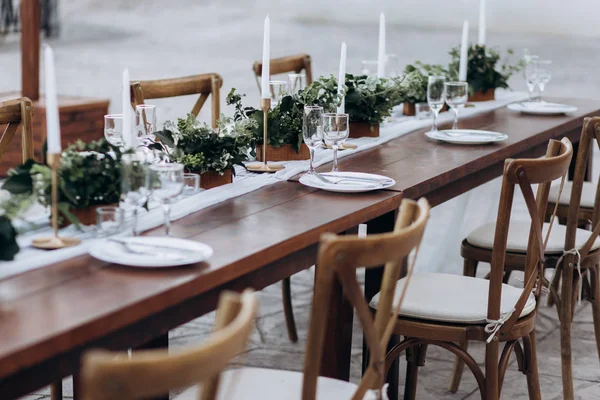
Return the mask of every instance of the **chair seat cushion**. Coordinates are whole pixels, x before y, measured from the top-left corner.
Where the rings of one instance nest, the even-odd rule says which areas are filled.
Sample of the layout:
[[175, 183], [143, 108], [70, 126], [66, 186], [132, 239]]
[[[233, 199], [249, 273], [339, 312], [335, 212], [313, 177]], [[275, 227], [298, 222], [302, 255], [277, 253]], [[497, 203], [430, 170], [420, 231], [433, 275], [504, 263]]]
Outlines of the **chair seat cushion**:
[[[258, 368], [243, 368], [222, 372], [217, 398], [219, 400], [267, 400], [300, 399], [303, 381], [303, 374], [299, 372]], [[317, 387], [317, 400], [338, 399], [349, 400], [357, 388], [356, 384], [325, 377], [319, 377]], [[194, 386], [174, 398], [178, 400], [198, 400], [199, 386]], [[363, 399], [377, 399], [371, 392]]]
[[[474, 324], [486, 323], [488, 302], [489, 280], [464, 276], [438, 273], [413, 274], [401, 308], [400, 316], [450, 323]], [[503, 283], [501, 301], [501, 315], [511, 312], [523, 290]], [[535, 309], [536, 302], [534, 296], [531, 294], [522, 312], [521, 317], [528, 315]], [[398, 282], [396, 289], [394, 303], [398, 300], [405, 283], [405, 277]], [[380, 298], [379, 292], [371, 299], [370, 306], [376, 309]]]
[[[527, 247], [529, 236], [530, 222], [526, 221], [510, 221], [507, 245], [507, 251], [526, 253]], [[466, 237], [469, 244], [479, 247], [491, 249], [493, 245], [495, 230], [495, 223], [491, 223], [481, 226], [474, 230]], [[555, 222], [552, 228], [551, 234], [546, 249], [546, 253], [562, 253], [564, 249], [564, 245], [566, 233], [566, 226]], [[582, 229], [577, 229], [576, 236], [576, 248], [581, 249], [589, 237], [592, 232]], [[550, 223], [545, 223], [543, 227], [543, 239], [544, 239]], [[600, 239], [597, 239], [592, 248], [592, 250], [600, 247]]]
[[[581, 197], [580, 206], [586, 208], [593, 209], [595, 200], [597, 185], [591, 182], [584, 182], [583, 184]], [[569, 205], [571, 196], [571, 192], [573, 183], [570, 181], [566, 181], [564, 185], [560, 199], [559, 204], [564, 205]], [[560, 185], [552, 185], [551, 189], [550, 189], [548, 201], [552, 203], [557, 203]]]

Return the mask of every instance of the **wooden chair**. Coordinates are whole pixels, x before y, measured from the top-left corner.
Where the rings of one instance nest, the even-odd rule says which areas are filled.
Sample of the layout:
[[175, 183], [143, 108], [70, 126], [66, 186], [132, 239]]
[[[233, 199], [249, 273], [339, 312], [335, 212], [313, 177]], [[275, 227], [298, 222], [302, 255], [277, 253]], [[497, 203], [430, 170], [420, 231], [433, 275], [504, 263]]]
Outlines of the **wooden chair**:
[[[530, 399], [540, 399], [540, 392], [536, 356], [535, 331], [535, 312], [541, 289], [540, 281], [542, 274], [545, 242], [541, 231], [551, 182], [567, 173], [572, 154], [572, 147], [567, 138], [560, 142], [552, 140], [544, 159], [527, 159], [507, 160], [505, 164], [500, 201], [491, 255], [491, 271], [489, 281], [468, 276], [429, 273], [414, 275], [393, 334], [404, 336], [404, 340], [389, 350], [386, 362], [387, 366], [406, 349], [408, 365], [404, 399], [414, 399], [416, 395], [416, 385], [419, 365], [423, 365], [427, 346], [431, 344], [442, 347], [452, 352], [469, 367], [476, 379], [483, 399], [499, 399], [502, 383], [511, 352], [515, 350], [519, 364], [519, 369], [526, 374]], [[516, 185], [522, 190], [532, 222], [527, 228], [524, 290], [503, 283], [504, 270], [508, 260], [507, 249], [512, 202]], [[486, 341], [485, 374], [466, 350], [466, 343], [471, 340]], [[371, 307], [377, 311], [382, 304], [378, 294], [371, 301]], [[504, 349], [499, 357], [499, 342], [505, 342]], [[539, 184], [536, 197], [532, 190], [532, 184]], [[397, 292], [405, 286], [404, 280], [400, 280]]]
[[[418, 202], [404, 200], [393, 232], [360, 238], [356, 236], [325, 234], [321, 237], [316, 273], [314, 295], [312, 304], [303, 373], [298, 372], [255, 368], [245, 368], [224, 372], [217, 399], [223, 400], [242, 400], [249, 399], [276, 400], [298, 398], [302, 392], [302, 400], [327, 399], [366, 399], [365, 393], [370, 390], [380, 391], [385, 377], [383, 370], [385, 351], [400, 303], [393, 304], [392, 300], [403, 259], [419, 244], [429, 215], [429, 204], [423, 199]], [[329, 303], [336, 276], [342, 284], [345, 295], [355, 308], [371, 353], [368, 369], [358, 385], [340, 380], [318, 376], [324, 344], [324, 336], [327, 324]], [[382, 285], [382, 307], [375, 317], [371, 314], [356, 275], [356, 269], [363, 267], [370, 268], [385, 264]], [[198, 389], [193, 388], [185, 392], [180, 400], [194, 399]]]
[[[306, 85], [310, 85], [312, 82], [312, 76], [311, 57], [307, 54], [302, 53], [295, 55], [272, 59], [270, 61], [270, 75], [276, 75], [286, 73], [300, 73], [304, 71], [306, 78]], [[262, 61], [257, 61], [252, 65], [259, 91], [261, 90], [261, 84], [260, 79], [262, 72]]]
[[258, 308], [258, 302], [252, 290], [246, 290], [240, 295], [225, 291], [221, 296], [217, 312], [215, 331], [203, 345], [185, 351], [169, 354], [168, 350], [151, 350], [136, 352], [130, 360], [126, 354], [118, 354], [102, 351], [91, 351], [84, 356], [81, 375], [84, 391], [83, 400], [120, 400], [141, 399], [164, 394], [171, 390], [202, 383], [201, 395], [195, 399], [209, 400], [215, 398], [221, 373], [233, 357], [245, 350], [248, 338], [254, 326], [254, 321]]
[[220, 115], [220, 89], [224, 81], [218, 73], [209, 73], [198, 75], [178, 78], [143, 81], [134, 81], [130, 84], [132, 104], [134, 110], [136, 105], [144, 104], [146, 99], [151, 99], [176, 97], [188, 95], [201, 94], [193, 107], [191, 113], [197, 116], [207, 99], [209, 95], [212, 95], [212, 117], [211, 124], [215, 129]]
[[4, 155], [19, 126], [21, 126], [21, 134], [22, 156], [23, 163], [28, 160], [34, 158], [33, 133], [32, 125], [33, 109], [33, 105], [30, 99], [24, 97], [13, 100], [6, 101], [0, 103], [0, 124], [7, 124], [6, 128], [0, 137], [0, 163]]

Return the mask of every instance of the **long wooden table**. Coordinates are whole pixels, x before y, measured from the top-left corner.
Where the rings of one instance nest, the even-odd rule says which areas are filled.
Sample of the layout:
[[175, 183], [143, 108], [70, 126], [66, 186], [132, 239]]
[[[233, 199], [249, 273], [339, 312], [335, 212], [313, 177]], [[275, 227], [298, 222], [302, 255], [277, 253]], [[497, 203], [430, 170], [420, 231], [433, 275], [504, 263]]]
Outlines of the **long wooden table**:
[[[388, 229], [402, 197], [417, 198], [425, 195], [433, 205], [439, 204], [500, 175], [504, 158], [542, 155], [549, 139], [567, 136], [574, 142], [578, 141], [583, 118], [600, 113], [600, 103], [558, 99], [580, 107], [574, 115], [542, 118], [513, 114], [503, 109], [461, 121], [463, 126], [501, 131], [509, 134], [509, 141], [497, 145], [460, 147], [431, 142], [418, 132], [411, 133], [379, 147], [341, 160], [340, 168], [387, 174], [398, 182], [391, 190], [350, 196], [316, 191], [293, 182], [282, 182], [197, 212], [173, 223], [173, 236], [202, 241], [214, 247], [215, 254], [209, 262], [176, 269], [148, 271], [107, 264], [85, 255], [0, 281], [0, 291], [5, 297], [0, 315], [0, 398], [11, 400], [78, 371], [80, 355], [89, 348], [125, 349], [138, 346], [164, 334], [175, 327], [213, 310], [219, 293], [225, 289], [239, 290], [246, 287], [263, 288], [314, 264], [319, 235], [324, 232], [343, 232], [370, 220], [370, 232]], [[349, 370], [352, 312], [340, 291], [333, 293], [333, 307], [322, 371], [324, 375], [348, 380]], [[366, 294], [370, 297], [378, 285], [379, 275], [375, 272], [367, 277]], [[158, 229], [148, 233], [158, 235], [163, 233]]]

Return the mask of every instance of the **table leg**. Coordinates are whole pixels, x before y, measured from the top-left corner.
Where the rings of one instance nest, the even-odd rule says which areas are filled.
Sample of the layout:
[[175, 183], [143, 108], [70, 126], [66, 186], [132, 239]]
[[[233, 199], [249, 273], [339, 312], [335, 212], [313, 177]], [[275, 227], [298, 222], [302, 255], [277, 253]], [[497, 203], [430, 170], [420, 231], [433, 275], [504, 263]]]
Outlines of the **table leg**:
[[62, 380], [60, 380], [52, 383], [50, 387], [50, 391], [51, 395], [50, 396], [51, 400], [61, 400], [63, 399]]

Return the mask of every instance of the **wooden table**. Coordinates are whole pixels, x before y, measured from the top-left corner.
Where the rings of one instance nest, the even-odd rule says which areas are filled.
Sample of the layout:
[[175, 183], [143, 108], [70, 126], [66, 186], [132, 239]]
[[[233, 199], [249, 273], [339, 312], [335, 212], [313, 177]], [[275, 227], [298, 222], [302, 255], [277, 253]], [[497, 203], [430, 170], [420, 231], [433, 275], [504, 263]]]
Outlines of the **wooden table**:
[[[403, 195], [410, 198], [425, 196], [436, 206], [501, 174], [504, 158], [542, 155], [549, 139], [567, 136], [574, 142], [578, 141], [583, 117], [600, 113], [600, 105], [590, 101], [561, 100], [580, 107], [574, 115], [542, 118], [513, 114], [503, 109], [461, 121], [464, 127], [490, 129], [509, 133], [509, 140], [499, 145], [458, 147], [429, 141], [419, 132], [411, 133], [377, 148], [342, 159], [340, 168], [387, 174], [398, 182], [391, 190], [359, 195], [347, 196], [315, 191], [292, 182], [279, 183], [197, 212], [174, 223], [173, 236], [203, 241], [215, 248], [215, 255], [210, 262], [174, 270], [156, 271], [137, 270], [111, 265], [83, 256], [1, 281], [0, 292], [9, 295], [8, 310], [0, 314], [0, 391], [3, 400], [20, 396], [77, 371], [80, 354], [91, 347], [122, 349], [143, 344], [175, 327], [214, 309], [219, 292], [224, 289], [238, 290], [249, 286], [260, 289], [308, 267], [314, 262], [319, 235], [323, 232], [343, 232], [363, 222], [372, 221], [368, 231], [387, 230]], [[348, 379], [352, 315], [351, 310], [339, 292], [333, 293], [336, 318], [331, 318], [322, 374]], [[367, 277], [366, 294], [370, 297], [378, 284], [377, 272]], [[162, 234], [158, 229], [149, 234]]]

